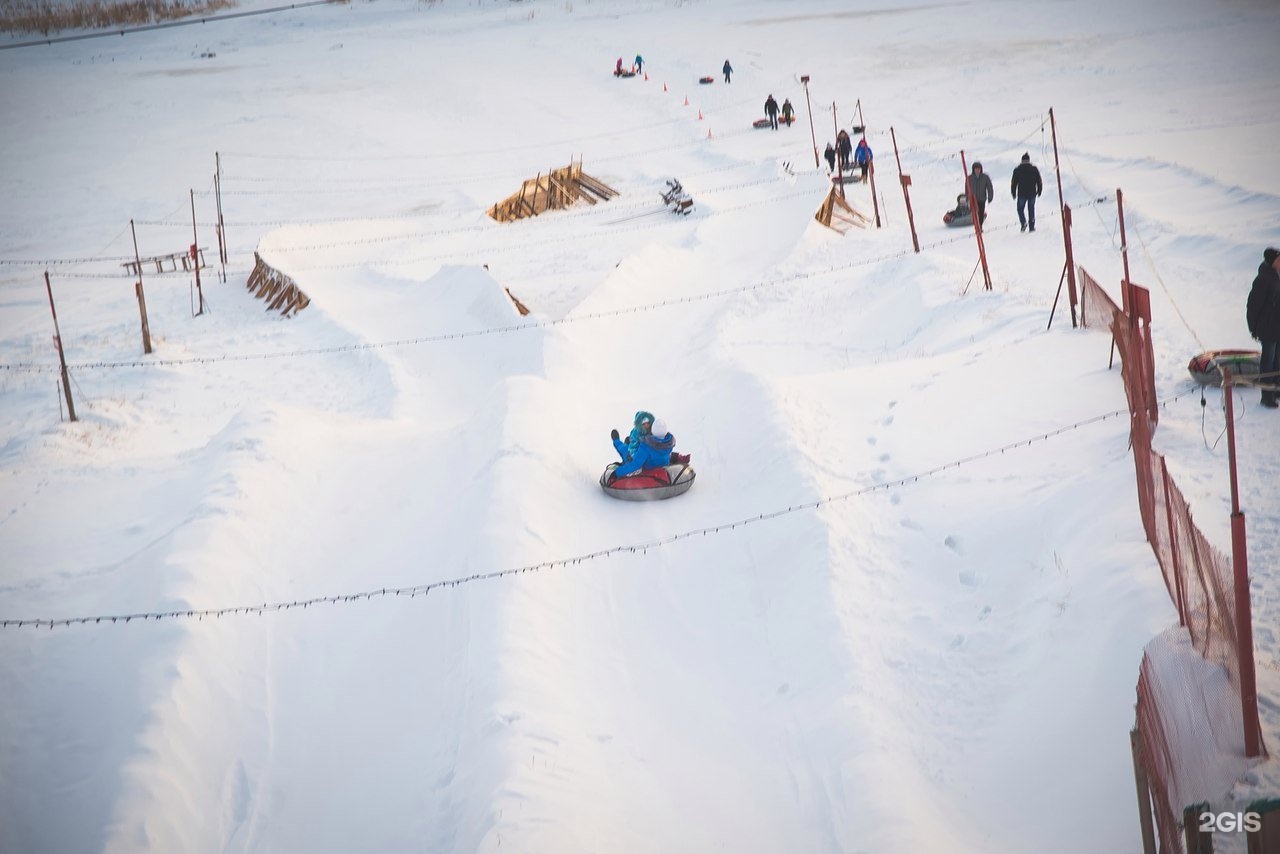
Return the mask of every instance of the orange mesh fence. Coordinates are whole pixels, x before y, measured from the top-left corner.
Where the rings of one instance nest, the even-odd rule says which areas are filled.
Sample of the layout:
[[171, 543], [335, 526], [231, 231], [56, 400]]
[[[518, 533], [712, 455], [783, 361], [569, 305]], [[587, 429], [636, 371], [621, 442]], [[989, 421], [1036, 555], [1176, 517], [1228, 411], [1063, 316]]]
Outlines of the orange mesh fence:
[[[1121, 310], [1082, 268], [1081, 313], [1085, 327], [1110, 329], [1121, 364], [1121, 373], [1131, 416], [1130, 440], [1134, 458], [1140, 519], [1182, 623], [1149, 643], [1138, 679], [1136, 711], [1143, 765], [1149, 775], [1162, 854], [1185, 851], [1181, 825], [1184, 808], [1192, 804], [1220, 800], [1247, 771], [1241, 657], [1238, 644], [1234, 570], [1231, 559], [1212, 544], [1195, 523], [1187, 501], [1169, 474], [1165, 459], [1151, 447], [1156, 424], [1150, 335], [1145, 323]], [[1248, 711], [1256, 719], [1256, 706]]]
[[1231, 685], [1224, 668], [1201, 657], [1184, 628], [1175, 626], [1153, 639], [1145, 649], [1138, 682], [1136, 712], [1140, 743], [1140, 759], [1147, 772], [1162, 853], [1184, 851], [1181, 827], [1185, 808], [1193, 804], [1218, 802], [1247, 771], [1252, 761], [1245, 757], [1243, 729], [1237, 690]]
[[1114, 317], [1122, 312], [1120, 307], [1111, 299], [1094, 278], [1087, 273], [1083, 267], [1078, 267], [1078, 280], [1081, 285], [1080, 308], [1082, 325], [1087, 328], [1110, 329]]

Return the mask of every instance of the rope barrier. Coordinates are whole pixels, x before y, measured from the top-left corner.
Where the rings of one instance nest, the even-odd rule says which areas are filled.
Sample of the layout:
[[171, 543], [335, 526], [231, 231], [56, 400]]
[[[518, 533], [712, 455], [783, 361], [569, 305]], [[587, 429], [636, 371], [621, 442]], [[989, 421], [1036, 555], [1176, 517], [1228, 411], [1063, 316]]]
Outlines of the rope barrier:
[[[68, 370], [85, 370], [157, 367], [254, 361], [356, 352], [387, 348], [414, 346], [555, 327], [581, 322], [605, 319], [708, 301], [825, 276], [908, 257], [915, 254], [910, 248], [822, 269], [806, 271], [737, 287], [676, 298], [657, 302], [539, 321], [483, 329], [377, 342], [367, 342], [283, 351], [144, 360], [82, 362], [69, 364]], [[49, 363], [0, 363], [0, 370], [37, 373], [59, 371], [60, 365]], [[971, 234], [964, 233], [922, 245], [922, 251], [972, 239]], [[987, 228], [984, 233], [990, 233], [1009, 226]], [[649, 225], [632, 225], [632, 229], [654, 227]], [[324, 269], [361, 265], [349, 264]], [[673, 218], [669, 224], [683, 221]], [[408, 259], [405, 264], [421, 259]]]
[[[730, 521], [696, 528], [640, 543], [614, 546], [574, 556], [527, 565], [404, 587], [381, 587], [358, 592], [222, 608], [192, 609], [62, 618], [36, 618], [0, 619], [0, 628], [70, 626], [74, 624], [129, 623], [135, 620], [141, 621], [182, 618], [219, 618], [226, 615], [261, 614], [325, 604], [347, 603], [379, 597], [424, 596], [435, 590], [456, 587], [474, 582], [500, 579], [526, 573], [572, 566], [613, 555], [642, 553], [694, 537], [712, 535], [871, 494], [878, 491], [902, 487], [965, 465], [1000, 455], [1117, 417], [1130, 415], [1127, 408], [1095, 416], [986, 451], [946, 463], [915, 474]], [[1183, 392], [1158, 403], [1162, 408], [1188, 393]]]

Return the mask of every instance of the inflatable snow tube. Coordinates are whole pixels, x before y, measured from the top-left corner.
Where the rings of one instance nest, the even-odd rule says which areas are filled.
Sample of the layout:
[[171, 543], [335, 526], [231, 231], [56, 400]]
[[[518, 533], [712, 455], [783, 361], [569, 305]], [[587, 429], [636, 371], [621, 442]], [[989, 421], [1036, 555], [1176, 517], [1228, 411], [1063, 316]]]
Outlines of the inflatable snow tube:
[[706, 76], [699, 78], [699, 83], [704, 85], [711, 84], [715, 83], [715, 78], [711, 76]]
[[772, 123], [767, 117], [763, 119], [758, 119], [753, 121], [753, 128], [756, 129], [770, 128]]
[[599, 482], [603, 491], [611, 497], [628, 501], [643, 501], [662, 500], [683, 494], [692, 486], [696, 476], [694, 469], [689, 464], [675, 464], [660, 468], [646, 469], [630, 476], [609, 480], [620, 463], [612, 463], [603, 471]]
[[1258, 375], [1260, 367], [1260, 351], [1252, 350], [1225, 349], [1202, 353], [1192, 358], [1188, 365], [1188, 371], [1196, 382], [1202, 385], [1220, 386], [1222, 382], [1221, 369], [1226, 366], [1234, 376], [1243, 376]]
[[971, 226], [973, 222], [971, 212], [967, 209], [950, 211], [944, 214], [943, 219], [944, 224], [953, 227], [958, 227]]

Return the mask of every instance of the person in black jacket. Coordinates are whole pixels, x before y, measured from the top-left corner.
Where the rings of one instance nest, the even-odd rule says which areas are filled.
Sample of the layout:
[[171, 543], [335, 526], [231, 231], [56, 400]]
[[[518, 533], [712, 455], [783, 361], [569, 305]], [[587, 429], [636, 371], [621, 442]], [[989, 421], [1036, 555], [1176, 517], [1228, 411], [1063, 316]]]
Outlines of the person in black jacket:
[[1013, 170], [1011, 181], [1011, 195], [1016, 199], [1018, 216], [1022, 232], [1035, 231], [1035, 203], [1042, 191], [1042, 180], [1038, 168], [1031, 164], [1029, 153], [1023, 153], [1020, 165]]
[[778, 130], [778, 114], [779, 108], [777, 103], [772, 94], [770, 94], [767, 99], [764, 106], [765, 113], [771, 124], [772, 129]]
[[731, 82], [731, 76], [733, 69], [728, 59], [726, 59], [722, 68], [726, 84]]
[[1280, 407], [1280, 376], [1275, 375], [1280, 371], [1280, 250], [1268, 247], [1264, 252], [1264, 259], [1253, 282], [1247, 302], [1247, 321], [1249, 332], [1261, 345], [1260, 378], [1259, 382], [1262, 389], [1261, 405], [1271, 408]]

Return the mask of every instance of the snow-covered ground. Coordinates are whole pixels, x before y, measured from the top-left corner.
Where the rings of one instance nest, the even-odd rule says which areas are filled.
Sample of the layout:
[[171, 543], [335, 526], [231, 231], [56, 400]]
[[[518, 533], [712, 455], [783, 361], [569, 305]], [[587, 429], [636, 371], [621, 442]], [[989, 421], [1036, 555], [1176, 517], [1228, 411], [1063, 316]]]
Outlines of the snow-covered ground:
[[[1280, 244], [1279, 8], [1264, 0], [880, 3], [683, 0], [433, 3], [379, 0], [0, 52], [0, 619], [42, 619], [243, 607], [420, 586], [553, 562], [525, 573], [281, 611], [0, 631], [0, 851], [630, 851], [1059, 852], [1139, 850], [1129, 734], [1142, 647], [1177, 620], [1140, 524], [1126, 425], [1124, 394], [1103, 333], [1071, 329], [1065, 293], [1046, 331], [1064, 262], [1048, 109], [1054, 107], [1076, 258], [1117, 297], [1122, 270], [1114, 191], [1123, 189], [1132, 279], [1151, 288], [1162, 413], [1156, 442], [1213, 542], [1229, 550], [1228, 487], [1221, 394], [1190, 392], [1185, 362], [1201, 349], [1250, 346], [1242, 308], [1264, 246]], [[1237, 397], [1241, 500], [1248, 518], [1261, 711], [1270, 752], [1280, 751], [1280, 415]], [[607, 435], [643, 407], [664, 416], [699, 472], [692, 491], [674, 501], [632, 505], [604, 497], [595, 481], [613, 453]], [[861, 114], [877, 157], [881, 228], [836, 235], [811, 219], [829, 184], [814, 162], [802, 74], [807, 74], [819, 149]], [[226, 283], [203, 271], [207, 313], [193, 318], [191, 274], [144, 275], [154, 355], [141, 358], [129, 220], [143, 256], [182, 251], [192, 242], [192, 190], [199, 238], [212, 262], [216, 151], [230, 251]], [[621, 195], [609, 202], [500, 226], [484, 210], [572, 156]], [[996, 187], [985, 236], [994, 288], [985, 292], [971, 233], [941, 224], [961, 187], [960, 153], [983, 162]], [[257, 250], [313, 299], [294, 319], [267, 313], [243, 286]], [[1019, 233], [1007, 182], [1024, 150], [1046, 178], [1036, 233]], [[80, 422], [60, 422], [57, 373], [13, 367], [57, 364], [42, 272], [49, 269]], [[769, 93], [798, 107], [799, 123], [776, 132], [750, 128]], [[696, 202], [688, 219], [659, 210], [665, 180], [678, 177]], [[900, 147], [922, 250], [913, 254], [889, 130]], [[1277, 794], [1276, 762], [1256, 767], [1237, 798]], [[614, 79], [613, 62], [644, 54], [648, 78]], [[870, 215], [870, 188], [852, 185], [849, 201]], [[534, 312], [521, 319], [501, 292], [505, 286]]]

